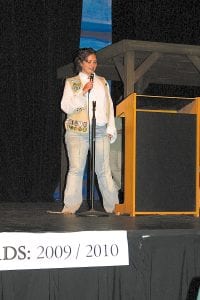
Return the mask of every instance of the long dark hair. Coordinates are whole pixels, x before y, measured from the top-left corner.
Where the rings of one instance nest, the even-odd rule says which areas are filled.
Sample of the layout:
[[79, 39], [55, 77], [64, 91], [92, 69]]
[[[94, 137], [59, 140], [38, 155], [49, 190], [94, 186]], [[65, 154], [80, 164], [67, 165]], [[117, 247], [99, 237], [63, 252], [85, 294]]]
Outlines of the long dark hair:
[[94, 54], [96, 55], [96, 51], [92, 48], [80, 48], [75, 54], [73, 60], [74, 66], [74, 70], [76, 74], [77, 74], [82, 70], [81, 63], [86, 60], [89, 55]]

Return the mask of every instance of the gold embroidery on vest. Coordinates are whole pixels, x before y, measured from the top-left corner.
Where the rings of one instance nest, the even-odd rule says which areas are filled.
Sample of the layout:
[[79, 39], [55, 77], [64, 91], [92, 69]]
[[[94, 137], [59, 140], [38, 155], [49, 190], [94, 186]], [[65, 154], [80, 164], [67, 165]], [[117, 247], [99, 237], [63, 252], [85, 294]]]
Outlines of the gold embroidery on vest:
[[82, 84], [80, 79], [79, 76], [75, 76], [77, 77], [74, 77], [70, 79], [69, 80], [72, 90], [74, 93], [78, 93], [81, 89], [82, 88]]

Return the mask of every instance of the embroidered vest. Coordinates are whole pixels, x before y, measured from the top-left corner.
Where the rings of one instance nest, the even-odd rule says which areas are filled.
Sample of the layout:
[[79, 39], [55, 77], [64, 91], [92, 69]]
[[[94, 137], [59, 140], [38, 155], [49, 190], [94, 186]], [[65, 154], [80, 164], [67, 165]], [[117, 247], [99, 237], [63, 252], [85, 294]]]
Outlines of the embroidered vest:
[[[79, 108], [72, 113], [73, 114], [68, 114], [67, 119], [65, 122], [65, 126], [67, 130], [68, 129], [76, 131], [82, 133], [87, 133], [88, 131], [88, 114], [87, 107], [86, 104], [84, 108]], [[79, 75], [76, 76], [68, 79], [67, 79], [69, 82], [71, 87], [74, 94], [75, 95], [79, 93], [83, 88], [82, 82], [81, 81]], [[106, 104], [106, 113], [107, 121], [109, 120], [110, 110], [110, 101], [112, 101], [110, 98], [110, 94], [109, 92], [108, 85], [104, 77], [101, 77], [96, 75], [101, 81], [105, 90], [107, 103]]]

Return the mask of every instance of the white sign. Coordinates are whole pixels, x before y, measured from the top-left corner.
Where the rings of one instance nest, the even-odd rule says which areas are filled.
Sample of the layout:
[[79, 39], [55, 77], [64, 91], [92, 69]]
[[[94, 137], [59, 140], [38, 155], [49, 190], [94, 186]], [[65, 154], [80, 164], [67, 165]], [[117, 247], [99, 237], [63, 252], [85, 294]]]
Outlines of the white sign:
[[60, 233], [22, 233], [16, 232], [4, 233], [0, 233], [0, 270], [38, 269], [65, 268], [106, 266], [129, 265], [129, 260], [127, 236], [127, 231], [81, 231], [83, 232]]

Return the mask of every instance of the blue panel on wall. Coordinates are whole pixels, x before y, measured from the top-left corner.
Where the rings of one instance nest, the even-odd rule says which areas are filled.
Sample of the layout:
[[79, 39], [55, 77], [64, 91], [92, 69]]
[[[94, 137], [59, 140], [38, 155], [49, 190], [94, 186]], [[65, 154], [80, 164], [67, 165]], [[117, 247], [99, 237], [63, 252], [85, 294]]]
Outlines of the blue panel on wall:
[[102, 0], [98, 2], [99, 3], [89, 0], [83, 0], [82, 20], [81, 29], [80, 47], [92, 47], [96, 50], [103, 48], [110, 44], [112, 40], [112, 32], [111, 9], [111, 0]]

